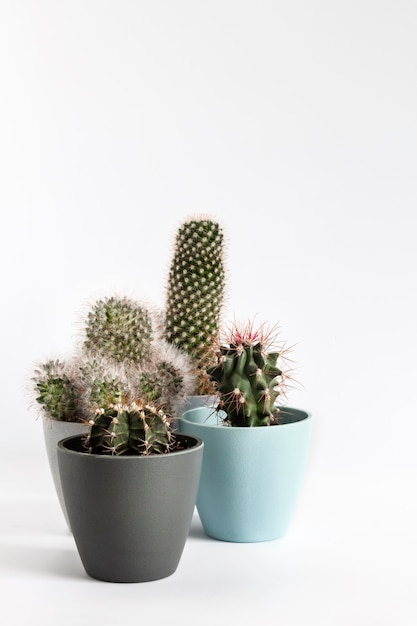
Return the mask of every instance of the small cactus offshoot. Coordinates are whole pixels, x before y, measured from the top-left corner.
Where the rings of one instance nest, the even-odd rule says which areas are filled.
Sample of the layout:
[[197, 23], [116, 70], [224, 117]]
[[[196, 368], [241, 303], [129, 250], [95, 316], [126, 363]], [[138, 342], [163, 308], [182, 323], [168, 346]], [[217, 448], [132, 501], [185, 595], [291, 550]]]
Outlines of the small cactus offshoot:
[[185, 221], [177, 231], [173, 256], [169, 272], [166, 302], [165, 336], [169, 342], [186, 352], [192, 358], [198, 378], [199, 387], [195, 392], [201, 394], [212, 393], [213, 386], [206, 372], [207, 367], [215, 362], [214, 347], [218, 338], [221, 315], [224, 303], [225, 276], [224, 261], [224, 234], [219, 224], [211, 219], [197, 217]]
[[41, 406], [43, 412], [53, 419], [72, 422], [82, 421], [79, 411], [78, 398], [70, 370], [66, 364], [57, 359], [55, 360], [51, 359], [37, 366], [31, 380], [34, 384], [35, 399]]
[[146, 455], [167, 453], [171, 449], [173, 438], [171, 431], [171, 418], [163, 410], [139, 400], [128, 404], [115, 404], [103, 409], [98, 409], [95, 416], [90, 420], [91, 430], [86, 439], [86, 445], [91, 453], [107, 455]]
[[276, 329], [268, 329], [263, 326], [256, 330], [249, 322], [246, 326], [240, 329], [236, 324], [219, 347], [217, 358], [217, 364], [208, 369], [208, 373], [216, 385], [219, 401], [218, 410], [223, 410], [226, 414], [225, 421], [226, 425], [247, 427], [272, 425], [279, 422], [279, 409], [277, 405], [278, 397], [284, 394], [284, 380], [286, 376], [277, 364], [279, 358], [283, 356], [284, 350], [277, 350], [271, 349], [276, 340]]
[[83, 408], [83, 412], [88, 415], [93, 411], [104, 406], [121, 403], [130, 391], [130, 385], [121, 367], [115, 367], [112, 362], [107, 359], [94, 358], [88, 359], [85, 355], [82, 359], [78, 359], [77, 366], [77, 375], [75, 379], [76, 388], [80, 398], [80, 403]]
[[183, 375], [170, 362], [163, 361], [156, 364], [154, 370], [146, 370], [141, 373], [139, 380], [139, 385], [144, 396], [150, 401], [157, 401], [167, 394], [172, 396], [176, 394], [183, 383]]

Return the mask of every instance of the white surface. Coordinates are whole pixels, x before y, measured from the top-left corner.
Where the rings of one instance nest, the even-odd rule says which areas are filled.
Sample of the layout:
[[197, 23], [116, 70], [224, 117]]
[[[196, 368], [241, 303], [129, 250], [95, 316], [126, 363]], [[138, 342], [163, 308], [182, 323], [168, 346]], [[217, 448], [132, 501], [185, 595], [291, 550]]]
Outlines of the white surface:
[[[0, 3], [0, 126], [1, 286], [0, 329], [2, 393], [1, 520], [2, 602], [10, 624], [88, 623], [149, 616], [183, 624], [276, 623], [314, 626], [331, 625], [400, 626], [417, 623], [413, 590], [415, 551], [417, 457], [415, 453], [417, 429], [415, 390], [417, 375], [416, 217], [417, 125], [417, 10], [415, 1], [247, 0], [184, 1], [8, 0]], [[162, 306], [171, 242], [179, 222], [193, 212], [209, 212], [223, 222], [228, 238], [229, 293], [225, 318], [256, 316], [261, 321], [280, 322], [282, 336], [291, 346], [299, 386], [290, 393], [290, 404], [312, 411], [315, 421], [310, 468], [301, 506], [288, 539], [269, 545], [239, 546], [214, 544], [193, 533], [175, 577], [146, 587], [104, 586], [84, 578], [70, 538], [66, 536], [47, 470], [40, 426], [24, 392], [34, 361], [70, 352], [78, 335], [80, 314], [91, 297], [120, 291]], [[188, 606], [201, 611], [201, 617], [183, 617]]]
[[33, 454], [25, 466], [8, 473], [9, 477], [0, 499], [0, 569], [2, 612], [10, 626], [32, 623], [46, 626], [80, 624], [98, 625], [116, 620], [149, 620], [156, 624], [223, 626], [245, 624], [343, 626], [414, 626], [417, 619], [417, 598], [415, 586], [417, 504], [414, 478], [398, 472], [309, 472], [290, 533], [280, 540], [255, 544], [236, 544], [219, 542], [205, 537], [196, 515], [177, 572], [164, 580], [139, 584], [114, 584], [95, 581], [86, 576], [71, 536], [67, 530], [43, 459]]

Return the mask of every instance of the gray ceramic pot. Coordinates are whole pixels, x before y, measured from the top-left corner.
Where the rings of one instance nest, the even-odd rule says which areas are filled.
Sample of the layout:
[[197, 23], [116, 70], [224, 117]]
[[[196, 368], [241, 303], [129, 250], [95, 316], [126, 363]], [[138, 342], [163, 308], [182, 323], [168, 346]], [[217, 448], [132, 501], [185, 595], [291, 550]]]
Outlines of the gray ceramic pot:
[[46, 451], [52, 478], [61, 508], [68, 526], [70, 526], [63, 496], [58, 466], [57, 453], [57, 443], [62, 439], [68, 437], [86, 433], [90, 430], [90, 426], [79, 422], [71, 422], [56, 420], [43, 416], [43, 429]]
[[112, 582], [143, 582], [164, 578], [174, 573], [178, 566], [189, 530], [196, 500], [203, 454], [203, 444], [200, 439], [175, 433], [176, 440], [190, 447], [167, 454], [144, 456], [113, 456], [89, 454], [80, 450], [81, 437], [68, 438], [58, 443], [58, 459], [62, 487], [71, 527], [80, 557], [87, 574], [94, 578]]

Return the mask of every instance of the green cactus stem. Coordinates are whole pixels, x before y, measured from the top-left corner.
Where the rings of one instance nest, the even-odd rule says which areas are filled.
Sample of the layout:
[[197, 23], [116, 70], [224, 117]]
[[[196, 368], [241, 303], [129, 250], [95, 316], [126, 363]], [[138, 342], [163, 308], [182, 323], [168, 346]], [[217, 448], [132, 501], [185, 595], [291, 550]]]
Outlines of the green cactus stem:
[[277, 423], [279, 410], [276, 404], [279, 396], [283, 394], [283, 384], [284, 374], [277, 364], [279, 357], [283, 355], [283, 351], [270, 351], [271, 341], [274, 337], [272, 332], [262, 327], [258, 330], [253, 330], [252, 324], [248, 324], [242, 331], [235, 326], [232, 330], [224, 345], [220, 345], [217, 357], [217, 364], [208, 369], [208, 374], [215, 383], [220, 400], [218, 409], [226, 412], [225, 423], [231, 426], [251, 427], [256, 426], [266, 426]]
[[160, 454], [169, 452], [172, 444], [171, 419], [163, 410], [140, 400], [126, 405], [114, 404], [96, 411], [96, 415], [90, 420], [91, 430], [86, 441], [86, 445], [91, 453], [109, 455], [143, 455]]
[[107, 358], [113, 359], [117, 362], [130, 362], [136, 363], [142, 361], [149, 352], [153, 336], [151, 313], [144, 307], [125, 297], [109, 297], [96, 302], [88, 315], [85, 330], [85, 337], [84, 348], [94, 354], [99, 354]]
[[37, 366], [31, 380], [34, 385], [35, 398], [42, 408], [43, 413], [48, 417], [56, 420], [73, 422], [82, 421], [79, 409], [77, 394], [75, 388], [69, 369], [66, 364], [58, 359], [55, 360], [51, 359]]
[[178, 230], [175, 242], [174, 252], [169, 272], [166, 301], [165, 337], [169, 342], [185, 351], [192, 358], [199, 381], [198, 393], [212, 393], [212, 384], [206, 373], [207, 367], [215, 362], [215, 352], [214, 348], [219, 332], [219, 328], [224, 301], [225, 276], [224, 261], [224, 234], [219, 224], [211, 219], [196, 217], [188, 220], [182, 224]]

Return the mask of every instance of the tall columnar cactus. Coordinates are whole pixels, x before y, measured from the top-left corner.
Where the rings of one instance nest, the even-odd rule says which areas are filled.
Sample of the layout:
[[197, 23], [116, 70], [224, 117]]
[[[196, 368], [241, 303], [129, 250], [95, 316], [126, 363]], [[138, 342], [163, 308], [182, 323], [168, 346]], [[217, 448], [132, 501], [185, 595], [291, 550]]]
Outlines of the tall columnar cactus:
[[91, 430], [86, 440], [86, 445], [91, 453], [114, 455], [146, 455], [166, 453], [170, 451], [172, 444], [171, 419], [163, 410], [140, 400], [126, 405], [120, 404], [111, 405], [105, 409], [97, 410], [95, 417], [90, 420]]
[[199, 382], [199, 388], [195, 391], [202, 394], [212, 392], [212, 386], [206, 372], [207, 367], [214, 362], [214, 346], [218, 337], [224, 300], [225, 279], [224, 256], [224, 233], [219, 224], [211, 219], [197, 217], [188, 220], [181, 225], [177, 232], [173, 256], [169, 272], [166, 302], [166, 337], [169, 342], [185, 351], [193, 359]]
[[134, 301], [124, 297], [109, 297], [96, 302], [88, 314], [85, 329], [85, 338], [84, 347], [92, 353], [101, 355], [119, 362], [137, 363], [148, 357], [153, 337], [152, 319], [149, 310]]
[[79, 409], [78, 397], [70, 369], [67, 364], [57, 359], [55, 360], [51, 359], [38, 365], [35, 369], [34, 375], [31, 380], [33, 384], [35, 396], [35, 400], [40, 404], [44, 414], [53, 419], [72, 422], [82, 421]]
[[241, 330], [234, 326], [224, 345], [220, 345], [217, 358], [217, 364], [208, 370], [211, 379], [215, 382], [220, 400], [218, 409], [226, 412], [225, 423], [231, 426], [267, 426], [278, 422], [278, 416], [279, 410], [276, 404], [278, 398], [283, 392], [284, 372], [276, 365], [282, 352], [269, 350], [276, 339], [274, 330], [268, 330], [263, 327], [257, 330], [253, 330], [252, 325], [249, 324]]

